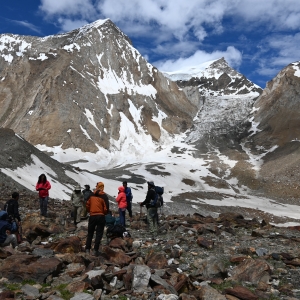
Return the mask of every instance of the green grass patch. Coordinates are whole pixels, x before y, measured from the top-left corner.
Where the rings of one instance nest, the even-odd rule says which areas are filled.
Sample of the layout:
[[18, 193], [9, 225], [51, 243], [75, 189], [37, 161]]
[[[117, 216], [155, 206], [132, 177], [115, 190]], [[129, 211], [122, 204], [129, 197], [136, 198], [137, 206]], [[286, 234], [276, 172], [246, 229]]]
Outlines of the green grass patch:
[[60, 292], [61, 296], [64, 300], [70, 300], [71, 297], [73, 297], [73, 293], [72, 293], [68, 290], [66, 289], [67, 285], [68, 284], [62, 284], [56, 287], [56, 289]]
[[223, 283], [219, 284], [215, 284], [213, 283], [209, 285], [220, 292], [223, 292], [225, 289], [233, 287], [233, 282], [229, 281], [223, 281]]
[[28, 284], [31, 285], [35, 285], [36, 283], [37, 282], [32, 279], [26, 279], [22, 281], [22, 285]]
[[6, 284], [5, 285], [5, 286], [8, 290], [13, 291], [19, 290], [21, 287], [21, 285], [17, 283], [8, 283]]

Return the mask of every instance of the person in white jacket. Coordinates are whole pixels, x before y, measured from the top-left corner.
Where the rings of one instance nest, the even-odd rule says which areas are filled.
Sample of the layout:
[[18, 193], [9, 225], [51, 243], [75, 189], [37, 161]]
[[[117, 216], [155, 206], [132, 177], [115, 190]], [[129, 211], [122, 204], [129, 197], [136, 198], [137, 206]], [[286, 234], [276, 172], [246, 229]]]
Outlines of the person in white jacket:
[[71, 199], [73, 207], [73, 211], [74, 225], [76, 225], [80, 222], [81, 218], [82, 207], [84, 202], [84, 198], [80, 185], [76, 186], [71, 196]]

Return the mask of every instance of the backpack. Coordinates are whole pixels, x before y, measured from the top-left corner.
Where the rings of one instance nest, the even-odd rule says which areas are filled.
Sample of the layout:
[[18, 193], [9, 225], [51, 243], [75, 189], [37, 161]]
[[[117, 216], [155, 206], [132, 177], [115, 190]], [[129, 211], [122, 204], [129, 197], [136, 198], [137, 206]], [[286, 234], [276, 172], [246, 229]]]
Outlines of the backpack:
[[84, 200], [86, 203], [92, 194], [93, 196], [93, 192], [90, 190], [84, 190], [82, 191], [84, 198]]
[[0, 220], [6, 220], [8, 217], [8, 215], [6, 211], [4, 210], [0, 210]]
[[118, 224], [111, 226], [107, 228], [106, 237], [109, 239], [111, 239], [119, 237], [123, 237], [126, 230], [122, 225]]
[[163, 206], [163, 199], [162, 195], [164, 192], [164, 188], [159, 186], [155, 186], [155, 191], [156, 193], [154, 199], [153, 198], [150, 202], [150, 205], [154, 207], [159, 208]]
[[11, 199], [7, 201], [4, 207], [4, 209], [7, 213], [9, 217], [14, 218], [14, 200]]
[[164, 191], [164, 187], [156, 186], [155, 185], [155, 190], [157, 194], [162, 195], [163, 195]]

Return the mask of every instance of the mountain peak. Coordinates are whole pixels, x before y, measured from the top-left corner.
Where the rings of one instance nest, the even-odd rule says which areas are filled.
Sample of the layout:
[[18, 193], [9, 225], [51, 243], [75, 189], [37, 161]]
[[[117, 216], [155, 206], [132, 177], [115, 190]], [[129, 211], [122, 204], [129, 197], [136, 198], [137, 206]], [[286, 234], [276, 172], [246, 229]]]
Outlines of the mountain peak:
[[173, 81], [177, 81], [177, 83], [181, 88], [189, 86], [198, 87], [200, 94], [205, 95], [213, 94], [220, 95], [225, 94], [227, 95], [246, 94], [254, 92], [257, 96], [262, 92], [261, 88], [250, 81], [242, 74], [230, 67], [224, 57], [216, 60], [206, 62], [198, 65], [174, 72], [164, 72], [164, 75]]

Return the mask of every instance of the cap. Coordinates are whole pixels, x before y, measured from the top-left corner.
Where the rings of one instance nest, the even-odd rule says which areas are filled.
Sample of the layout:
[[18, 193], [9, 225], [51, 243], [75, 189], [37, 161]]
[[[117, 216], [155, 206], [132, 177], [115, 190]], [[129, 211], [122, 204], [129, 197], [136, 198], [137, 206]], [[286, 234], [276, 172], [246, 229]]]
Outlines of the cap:
[[75, 190], [81, 190], [81, 188], [78, 184], [75, 188]]
[[155, 186], [153, 181], [149, 181], [148, 183], [147, 181], [148, 185], [153, 186]]

